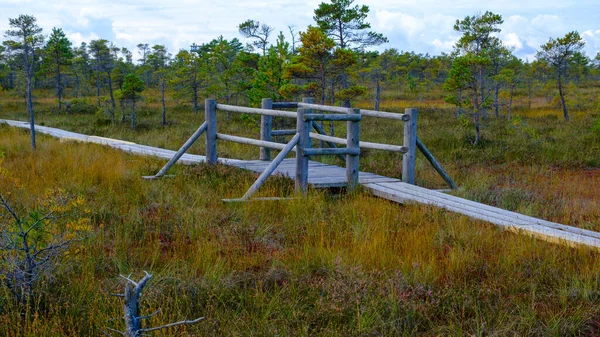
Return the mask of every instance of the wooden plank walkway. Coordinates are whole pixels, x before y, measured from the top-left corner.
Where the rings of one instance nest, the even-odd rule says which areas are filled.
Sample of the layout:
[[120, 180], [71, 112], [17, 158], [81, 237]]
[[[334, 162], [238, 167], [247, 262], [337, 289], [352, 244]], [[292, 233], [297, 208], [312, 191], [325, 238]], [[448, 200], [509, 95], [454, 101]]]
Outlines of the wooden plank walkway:
[[[520, 233], [528, 234], [546, 241], [565, 244], [572, 246], [585, 246], [600, 248], [600, 233], [544, 220], [490, 206], [417, 186], [404, 183], [397, 179], [366, 172], [359, 172], [359, 184], [374, 195], [398, 203], [415, 203], [429, 205], [441, 208], [494, 224], [504, 229]], [[171, 159], [176, 152], [169, 150], [147, 146], [119, 140], [85, 135], [43, 126], [36, 126], [36, 131], [63, 139], [102, 144], [134, 154], [149, 155], [165, 159]], [[342, 187], [346, 185], [346, 175], [345, 168], [309, 161], [309, 183], [315, 187]], [[250, 161], [220, 158], [218, 162], [259, 173], [263, 172], [270, 162], [255, 160]], [[293, 178], [295, 175], [295, 158], [290, 158], [283, 161], [274, 173]], [[206, 161], [206, 156], [186, 154], [177, 162], [188, 165]], [[16, 127], [28, 129], [30, 125], [26, 122], [0, 120], [0, 122]]]

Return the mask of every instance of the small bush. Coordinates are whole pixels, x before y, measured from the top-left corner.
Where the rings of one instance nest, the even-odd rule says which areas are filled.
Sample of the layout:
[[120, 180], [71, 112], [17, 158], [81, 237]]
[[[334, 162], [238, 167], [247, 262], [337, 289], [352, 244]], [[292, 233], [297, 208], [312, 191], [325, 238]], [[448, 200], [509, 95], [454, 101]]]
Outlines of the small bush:
[[95, 105], [89, 103], [89, 100], [85, 99], [81, 99], [75, 98], [69, 102], [65, 102], [66, 110], [68, 113], [83, 114], [94, 114], [97, 110]]

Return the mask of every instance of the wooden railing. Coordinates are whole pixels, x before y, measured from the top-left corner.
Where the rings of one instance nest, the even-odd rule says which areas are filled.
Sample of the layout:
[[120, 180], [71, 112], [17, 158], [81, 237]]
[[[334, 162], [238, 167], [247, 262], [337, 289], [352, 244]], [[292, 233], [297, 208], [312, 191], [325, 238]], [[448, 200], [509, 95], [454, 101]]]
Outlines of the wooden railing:
[[[360, 148], [402, 153], [404, 154], [402, 164], [402, 180], [410, 184], [414, 184], [416, 161], [417, 138], [416, 133], [417, 113], [417, 109], [407, 108], [403, 114], [360, 109], [359, 112], [361, 116], [390, 119], [404, 122], [404, 145], [398, 145], [385, 144], [361, 141], [359, 145]], [[262, 104], [262, 109], [287, 108], [301, 108], [318, 110], [342, 114], [348, 113], [352, 109], [341, 107], [336, 107], [313, 104], [312, 98], [304, 98], [302, 102], [290, 102], [274, 103], [269, 99], [263, 99]], [[264, 115], [261, 119], [261, 140], [270, 141], [272, 136], [277, 135], [290, 135], [292, 130], [272, 130], [272, 117]], [[310, 133], [311, 138], [326, 142], [329, 146], [335, 148], [337, 144], [346, 144], [346, 140], [342, 138], [328, 136], [318, 123], [313, 124], [316, 133]], [[270, 153], [268, 149], [261, 149], [260, 160], [270, 160]]]
[[[235, 200], [248, 200], [263, 184], [290, 152], [296, 151], [296, 168], [295, 185], [297, 193], [305, 193], [308, 185], [308, 165], [310, 156], [334, 155], [345, 159], [347, 184], [348, 189], [353, 190], [358, 184], [360, 148], [371, 149], [403, 153], [402, 170], [402, 181], [414, 185], [415, 173], [416, 151], [418, 147], [453, 189], [457, 187], [417, 137], [417, 109], [406, 109], [403, 114], [329, 106], [314, 104], [311, 98], [306, 98], [301, 102], [287, 102], [275, 103], [270, 99], [263, 99], [261, 108], [242, 107], [217, 103], [215, 99], [206, 99], [205, 104], [205, 121], [171, 159], [153, 178], [163, 177], [171, 167], [204, 132], [206, 140], [206, 161], [210, 164], [218, 163], [217, 140], [227, 141], [260, 147], [260, 160], [271, 161], [271, 148], [280, 151], [242, 198]], [[360, 122], [363, 116], [396, 120], [404, 122], [404, 145], [395, 145], [360, 141]], [[225, 134], [217, 132], [217, 110], [238, 113], [261, 115], [260, 139], [255, 139]], [[328, 136], [317, 121], [341, 121], [347, 123], [347, 138]], [[296, 129], [273, 130], [273, 117], [296, 118]], [[293, 136], [287, 143], [272, 142], [272, 136]], [[313, 148], [311, 139], [316, 139], [328, 144], [329, 148]], [[292, 112], [276, 109], [298, 109]], [[329, 114], [313, 113], [313, 111], [329, 112]], [[337, 144], [346, 146], [339, 148]]]

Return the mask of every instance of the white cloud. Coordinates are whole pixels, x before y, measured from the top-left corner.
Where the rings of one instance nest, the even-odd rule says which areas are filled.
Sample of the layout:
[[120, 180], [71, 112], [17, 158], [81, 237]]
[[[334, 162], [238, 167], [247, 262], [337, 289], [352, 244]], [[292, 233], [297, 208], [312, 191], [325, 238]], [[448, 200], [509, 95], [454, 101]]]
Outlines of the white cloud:
[[[303, 30], [312, 23], [313, 12], [322, 0], [232, 0], [224, 2], [201, 0], [143, 0], [63, 0], [56, 2], [45, 0], [0, 0], [0, 31], [8, 30], [8, 18], [13, 18], [22, 13], [34, 14], [47, 35], [54, 26], [63, 28], [75, 45], [91, 39], [104, 38], [133, 50], [138, 43], [165, 44], [174, 55], [179, 48], [187, 48], [192, 42], [205, 43], [220, 35], [228, 39], [235, 37], [244, 40], [237, 32], [237, 25], [248, 19], [258, 20], [275, 27], [274, 38], [280, 30], [289, 37], [287, 25], [294, 25], [297, 32]], [[579, 30], [587, 41], [586, 51], [591, 56], [600, 50], [600, 30], [597, 23], [598, 4], [596, 0], [565, 1], [561, 0], [509, 0], [493, 2], [474, 0], [356, 0], [355, 4], [367, 4], [371, 10], [369, 19], [374, 30], [382, 33], [390, 39], [390, 43], [380, 47], [434, 54], [450, 51], [459, 35], [452, 30], [454, 22], [469, 15], [490, 10], [503, 15], [505, 20], [500, 37], [521, 56], [535, 54], [535, 50], [550, 37], [559, 37], [572, 30]]]
[[89, 41], [94, 40], [100, 39], [100, 37], [94, 33], [91, 33], [85, 36], [78, 32], [73, 32], [75, 33], [67, 33], [66, 35], [68, 38], [72, 43], [74, 47], [76, 47], [80, 46], [82, 42], [88, 43]]
[[503, 38], [504, 42], [507, 46], [515, 48], [515, 50], [518, 50], [523, 48], [523, 44], [520, 39], [517, 35], [516, 33], [509, 33]]

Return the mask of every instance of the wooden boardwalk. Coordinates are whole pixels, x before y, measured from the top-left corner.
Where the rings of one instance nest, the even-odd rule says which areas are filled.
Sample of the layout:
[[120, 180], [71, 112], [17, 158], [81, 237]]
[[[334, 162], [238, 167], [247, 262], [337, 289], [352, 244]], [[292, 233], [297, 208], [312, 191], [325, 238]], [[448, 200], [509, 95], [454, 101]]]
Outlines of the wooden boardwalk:
[[[365, 172], [359, 172], [359, 184], [373, 195], [398, 203], [415, 203], [429, 205], [441, 208], [494, 224], [504, 229], [520, 233], [528, 234], [547, 241], [575, 246], [583, 245], [600, 249], [600, 233], [592, 231], [543, 220], [483, 204], [435, 191], [402, 182], [396, 179]], [[36, 126], [36, 131], [63, 139], [102, 144], [134, 154], [148, 155], [170, 160], [177, 151], [146, 146], [119, 140], [85, 135], [48, 127]], [[308, 173], [309, 184], [315, 187], [342, 187], [346, 185], [346, 168], [310, 161]], [[263, 172], [270, 162], [255, 160], [250, 161], [220, 158], [220, 163], [259, 173]], [[292, 178], [295, 176], [296, 163], [295, 159], [285, 159], [277, 168], [275, 173]], [[185, 164], [194, 164], [206, 161], [206, 156], [186, 154], [177, 162]], [[0, 122], [16, 127], [29, 129], [29, 123], [23, 122], [0, 120]]]

